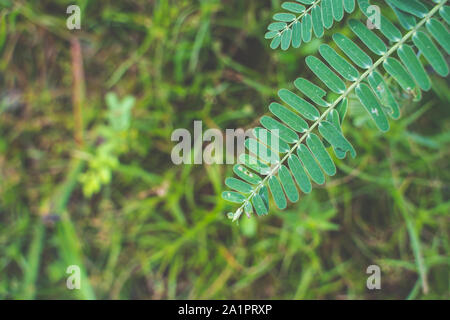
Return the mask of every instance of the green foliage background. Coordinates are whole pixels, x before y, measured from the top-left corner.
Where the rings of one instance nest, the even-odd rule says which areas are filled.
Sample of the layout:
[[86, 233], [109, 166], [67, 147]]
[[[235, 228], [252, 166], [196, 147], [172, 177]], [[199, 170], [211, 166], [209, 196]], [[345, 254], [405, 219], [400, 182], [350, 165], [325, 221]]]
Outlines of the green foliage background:
[[[76, 1], [82, 8], [82, 31], [68, 31], [65, 26], [69, 1], [0, 1], [0, 298], [5, 299], [176, 299], [394, 299], [450, 299], [449, 254], [449, 191], [450, 93], [447, 81], [431, 74], [434, 88], [418, 103], [405, 94], [401, 117], [386, 135], [380, 134], [360, 111], [356, 99], [350, 99], [350, 113], [343, 130], [358, 152], [358, 158], [337, 161], [339, 174], [282, 213], [272, 208], [268, 217], [241, 220], [239, 225], [232, 224], [225, 215], [231, 208], [221, 198], [224, 176], [231, 173], [232, 165], [172, 165], [170, 134], [177, 128], [193, 129], [193, 120], [200, 120], [209, 128], [252, 128], [281, 87], [289, 87], [297, 76], [307, 76], [303, 57], [316, 52], [321, 43], [330, 41], [329, 36], [288, 52], [272, 51], [263, 33], [281, 2], [276, 0], [182, 0]], [[81, 44], [85, 78], [80, 90], [72, 90], [74, 69], [71, 54], [77, 41]], [[366, 288], [366, 268], [374, 263], [382, 268], [382, 290], [372, 292]], [[81, 291], [66, 289], [66, 267], [75, 264], [83, 270]], [[79, 98], [84, 129], [76, 126], [77, 113], [72, 110]], [[333, 29], [350, 35], [343, 22]], [[84, 144], [76, 143], [74, 136], [82, 133]]]

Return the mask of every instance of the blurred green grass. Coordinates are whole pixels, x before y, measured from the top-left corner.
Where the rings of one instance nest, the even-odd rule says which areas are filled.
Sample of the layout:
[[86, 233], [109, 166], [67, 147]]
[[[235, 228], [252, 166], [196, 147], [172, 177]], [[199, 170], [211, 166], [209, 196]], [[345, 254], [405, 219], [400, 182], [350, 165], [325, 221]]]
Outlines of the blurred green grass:
[[[433, 76], [433, 90], [418, 103], [405, 96], [402, 117], [385, 136], [369, 126], [353, 98], [344, 130], [357, 149], [358, 158], [337, 162], [340, 173], [284, 212], [272, 209], [268, 217], [242, 220], [239, 225], [233, 224], [224, 215], [232, 208], [220, 199], [224, 177], [231, 172], [231, 165], [172, 165], [170, 135], [175, 128], [193, 128], [193, 120], [201, 120], [209, 128], [252, 128], [280, 87], [290, 87], [297, 76], [309, 76], [304, 70], [304, 57], [315, 52], [321, 41], [316, 40], [298, 50], [285, 52], [271, 51], [262, 36], [272, 14], [278, 10], [281, 1], [240, 0], [112, 1], [77, 1], [82, 9], [82, 31], [69, 31], [65, 28], [67, 1], [0, 1], [0, 299], [94, 299], [389, 299], [450, 299], [449, 254], [449, 101], [448, 81]], [[136, 99], [127, 130], [113, 130], [105, 94], [113, 91], [121, 99], [132, 94]], [[78, 90], [72, 90], [76, 65], [72, 60], [74, 39], [81, 43], [85, 77]], [[83, 270], [81, 290], [70, 291], [65, 287], [66, 267], [77, 263]], [[366, 288], [366, 268], [374, 263], [382, 268], [382, 291], [371, 291]], [[73, 111], [74, 97], [79, 98], [84, 128], [78, 127]], [[75, 142], [76, 131], [83, 130], [84, 143]], [[343, 23], [333, 30], [346, 33]]]

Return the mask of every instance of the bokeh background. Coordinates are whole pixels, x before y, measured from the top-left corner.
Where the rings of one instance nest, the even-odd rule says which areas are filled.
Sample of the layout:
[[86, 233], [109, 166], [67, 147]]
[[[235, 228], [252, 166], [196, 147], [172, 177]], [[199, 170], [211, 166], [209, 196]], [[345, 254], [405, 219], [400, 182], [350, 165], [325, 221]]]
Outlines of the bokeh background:
[[[430, 68], [434, 88], [417, 103], [409, 95], [402, 95], [402, 119], [391, 123], [391, 131], [383, 136], [370, 123], [354, 97], [350, 97], [349, 114], [342, 128], [359, 153], [356, 159], [337, 160], [338, 174], [282, 213], [272, 207], [268, 217], [243, 218], [238, 225], [227, 219], [226, 213], [235, 209], [220, 198], [224, 178], [231, 173], [232, 165], [174, 165], [171, 161], [171, 134], [177, 127], [193, 131], [193, 120], [202, 120], [205, 128], [253, 128], [281, 87], [293, 88], [292, 81], [299, 76], [308, 76], [303, 59], [316, 51], [321, 43], [330, 41], [330, 35], [288, 52], [272, 51], [263, 36], [273, 14], [280, 9], [281, 0], [206, 0], [50, 1], [0, 0], [0, 299], [398, 299], [450, 299], [449, 198], [450, 89], [447, 80], [435, 76]], [[66, 29], [66, 7], [78, 3], [82, 11], [80, 31]], [[82, 271], [81, 290], [66, 289], [66, 267], [79, 264]], [[382, 290], [366, 289], [368, 265], [380, 265]], [[334, 31], [350, 35], [343, 22], [335, 25]]]

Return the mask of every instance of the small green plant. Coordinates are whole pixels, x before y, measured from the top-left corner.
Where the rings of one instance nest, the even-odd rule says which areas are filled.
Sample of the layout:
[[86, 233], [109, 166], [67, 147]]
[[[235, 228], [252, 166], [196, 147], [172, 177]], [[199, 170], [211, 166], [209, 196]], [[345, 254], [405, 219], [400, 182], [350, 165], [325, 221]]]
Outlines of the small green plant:
[[[450, 24], [450, 7], [445, 5], [448, 0], [436, 0], [427, 3], [417, 0], [385, 0], [398, 19], [399, 24], [407, 33], [402, 33], [398, 27], [384, 16], [380, 16], [380, 29], [376, 31], [370, 29], [359, 20], [350, 19], [347, 26], [366, 47], [366, 51], [343, 34], [335, 33], [333, 37], [335, 47], [324, 44], [319, 47], [320, 59], [314, 56], [307, 56], [306, 64], [313, 73], [332, 94], [328, 94], [323, 88], [304, 78], [295, 79], [294, 85], [305, 97], [284, 88], [279, 91], [278, 96], [289, 108], [277, 102], [270, 104], [269, 109], [278, 120], [264, 115], [260, 121], [262, 126], [253, 130], [254, 138], [250, 138], [244, 143], [250, 154], [242, 154], [239, 159], [241, 163], [234, 166], [233, 170], [239, 179], [229, 176], [224, 183], [234, 191], [224, 191], [222, 197], [226, 200], [241, 205], [236, 211], [228, 216], [235, 221], [245, 212], [249, 217], [255, 210], [258, 215], [267, 215], [269, 208], [269, 189], [278, 209], [286, 209], [288, 201], [296, 203], [299, 199], [297, 184], [302, 192], [309, 193], [312, 189], [312, 183], [325, 184], [325, 175], [332, 176], [336, 174], [336, 166], [328, 151], [331, 147], [337, 159], [345, 159], [347, 154], [356, 157], [356, 151], [349, 141], [345, 138], [341, 127], [346, 115], [349, 95], [354, 92], [378, 129], [385, 133], [390, 128], [388, 117], [397, 120], [400, 116], [399, 102], [393, 92], [395, 86], [419, 99], [422, 91], [431, 90], [431, 81], [422, 61], [428, 62], [438, 75], [448, 77], [449, 70], [446, 60], [432, 39], [436, 41], [446, 53], [450, 54], [450, 37], [445, 24]], [[312, 30], [319, 39], [334, 21], [341, 21], [345, 12], [352, 13], [355, 8], [355, 0], [297, 0], [297, 2], [285, 2], [281, 7], [290, 13], [278, 13], [273, 17], [277, 22], [270, 24], [265, 37], [271, 39], [271, 47], [286, 50], [291, 46], [298, 47], [312, 38]], [[359, 9], [369, 18], [370, 0], [358, 0]], [[278, 138], [278, 145], [271, 144], [273, 134]], [[376, 56], [375, 60], [369, 55]]]
[[131, 120], [131, 110], [136, 102], [134, 96], [127, 96], [120, 101], [115, 93], [109, 92], [105, 98], [108, 108], [107, 117], [108, 121], [108, 125], [103, 125], [98, 128], [99, 135], [97, 139], [96, 147], [92, 153], [83, 154], [87, 161], [88, 165], [87, 171], [82, 174], [79, 179], [83, 188], [83, 192], [86, 197], [90, 197], [94, 194], [100, 191], [101, 187], [110, 183], [111, 179], [112, 173], [119, 165], [119, 161], [118, 157], [123, 153], [127, 151], [127, 143], [126, 138], [128, 134]]

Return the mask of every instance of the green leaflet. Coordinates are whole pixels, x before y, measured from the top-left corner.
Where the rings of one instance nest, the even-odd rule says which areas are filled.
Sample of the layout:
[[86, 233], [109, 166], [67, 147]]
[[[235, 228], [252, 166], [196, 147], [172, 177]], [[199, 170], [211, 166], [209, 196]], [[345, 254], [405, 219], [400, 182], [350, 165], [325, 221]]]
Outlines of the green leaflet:
[[[342, 132], [341, 123], [340, 119], [340, 115], [336, 109], [333, 109], [327, 116], [327, 121], [329, 121], [341, 134]], [[335, 154], [338, 159], [345, 159], [346, 157], [346, 151], [343, 150], [335, 146], [333, 146], [333, 150]], [[330, 143], [326, 141], [325, 141], [328, 145]]]
[[319, 118], [320, 114], [318, 110], [312, 105], [308, 102], [287, 89], [281, 89], [278, 93], [281, 100], [290, 106], [307, 119], [313, 121]]
[[355, 0], [344, 0], [344, 8], [347, 13], [352, 13], [354, 11], [355, 7]]
[[316, 134], [312, 133], [306, 138], [307, 145], [311, 151], [314, 156], [317, 160], [324, 171], [327, 175], [332, 176], [336, 174], [336, 169], [335, 165], [319, 137]]
[[450, 54], [450, 37], [449, 32], [445, 26], [439, 21], [435, 19], [432, 19], [427, 22], [426, 26], [428, 30], [433, 37], [439, 44], [439, 45], [443, 47], [447, 54]]
[[298, 21], [295, 21], [292, 28], [292, 46], [295, 48], [299, 48], [302, 42], [301, 25], [302, 24]]
[[352, 19], [349, 21], [349, 25], [352, 30], [365, 45], [373, 52], [378, 55], [382, 55], [388, 50], [385, 44], [375, 33], [370, 30], [358, 20]]
[[406, 45], [402, 45], [397, 52], [399, 57], [408, 70], [410, 74], [414, 77], [415, 80], [423, 90], [428, 91], [431, 87], [431, 81], [422, 64], [418, 58], [414, 51], [410, 46]]
[[255, 194], [252, 199], [252, 203], [258, 216], [265, 215], [269, 214], [268, 213], [268, 209], [265, 204], [262, 198], [259, 194]]
[[383, 66], [386, 71], [399, 83], [403, 90], [408, 91], [413, 90], [416, 86], [414, 81], [401, 63], [395, 58], [389, 57], [384, 61]]
[[265, 175], [269, 174], [270, 172], [270, 167], [257, 159], [247, 154], [241, 154], [239, 157], [240, 162], [246, 166], [247, 167], [255, 171], [260, 174]]
[[441, 16], [446, 22], [448, 24], [450, 24], [450, 6], [444, 6], [440, 8], [439, 12]]
[[276, 136], [272, 135], [271, 132], [266, 129], [258, 127], [252, 130], [252, 132], [256, 139], [268, 146], [275, 152], [284, 153], [288, 152], [290, 149], [289, 145], [285, 142], [281, 140]]
[[302, 5], [297, 3], [291, 2], [285, 2], [280, 6], [284, 9], [291, 12], [296, 13], [301, 13], [305, 11], [305, 7]]
[[340, 21], [343, 19], [344, 13], [343, 0], [332, 0], [332, 6], [333, 16], [335, 20], [339, 22]]
[[269, 107], [269, 109], [272, 113], [286, 124], [291, 128], [298, 132], [304, 132], [308, 130], [308, 124], [303, 119], [293, 112], [281, 105], [277, 103], [272, 103]]
[[249, 202], [245, 202], [244, 209], [245, 212], [248, 218], [249, 217], [250, 219], [252, 212], [253, 214], [253, 208], [251, 203]]
[[287, 206], [287, 202], [280, 183], [276, 176], [271, 176], [268, 180], [268, 185], [274, 199], [275, 203], [279, 209], [284, 210]]
[[297, 153], [306, 170], [313, 181], [320, 185], [325, 183], [325, 176], [324, 176], [322, 171], [309, 150], [304, 144], [300, 144], [297, 150]]
[[348, 106], [348, 100], [349, 99], [345, 98], [344, 99], [340, 101], [338, 105], [337, 105], [335, 109], [338, 113], [340, 118], [340, 124], [342, 124], [345, 118], [347, 112]]
[[385, 132], [389, 130], [389, 123], [380, 103], [375, 95], [370, 88], [366, 84], [362, 83], [356, 89], [356, 93], [359, 99], [378, 127], [381, 131]]
[[264, 204], [268, 211], [269, 207], [269, 194], [267, 186], [263, 186], [259, 191], [258, 193], [263, 201]]
[[263, 126], [274, 134], [282, 139], [286, 142], [290, 144], [294, 143], [298, 141], [298, 137], [296, 133], [292, 130], [285, 126], [279, 122], [268, 116], [263, 116], [260, 121], [260, 122]]
[[352, 41], [348, 38], [341, 34], [337, 33], [333, 35], [333, 39], [340, 49], [356, 64], [360, 67], [366, 69], [370, 68], [373, 63], [370, 57], [363, 51]]
[[297, 78], [294, 82], [295, 87], [316, 104], [322, 107], [326, 107], [329, 105], [323, 98], [326, 94], [326, 92], [322, 89], [308, 80], [307, 80], [303, 78]]
[[299, 199], [299, 194], [292, 177], [291, 174], [286, 166], [282, 165], [279, 169], [278, 174], [279, 174], [279, 178], [284, 189], [286, 195], [290, 202], [297, 202]]
[[297, 17], [294, 14], [290, 13], [278, 13], [274, 15], [273, 18], [275, 21], [286, 22], [292, 22]]
[[228, 187], [241, 193], [248, 194], [252, 192], [253, 190], [251, 185], [238, 179], [232, 177], [228, 177], [227, 179], [226, 177], [225, 183]]
[[336, 93], [341, 94], [345, 91], [346, 87], [344, 82], [320, 60], [313, 56], [309, 56], [305, 59], [308, 66], [321, 81], [331, 90]]
[[334, 125], [327, 121], [322, 121], [319, 125], [319, 131], [322, 136], [334, 147], [340, 149], [345, 152], [349, 152], [354, 159], [356, 156], [356, 152], [353, 147], [348, 141], [338, 130]]
[[376, 71], [375, 71], [370, 74], [368, 78], [370, 85], [372, 89], [378, 97], [382, 104], [390, 108], [391, 109], [390, 116], [394, 119], [398, 119], [400, 116], [400, 111], [399, 106], [383, 77]]
[[302, 29], [301, 34], [302, 32], [302, 38], [305, 43], [310, 42], [312, 37], [312, 19], [310, 14], [306, 14], [303, 18], [301, 23]]
[[313, 4], [315, 1], [316, 0], [294, 0], [301, 3], [307, 5]]
[[281, 37], [281, 49], [284, 51], [286, 51], [290, 46], [292, 38], [292, 29], [288, 29], [284, 31]]
[[300, 161], [297, 156], [293, 155], [291, 155], [288, 159], [288, 164], [297, 183], [302, 191], [302, 192], [306, 193], [310, 193], [312, 189], [312, 186], [308, 176], [307, 175]]
[[430, 38], [422, 31], [419, 31], [413, 35], [413, 41], [416, 46], [420, 49], [427, 60], [430, 63], [437, 73], [443, 77], [447, 76], [449, 72], [448, 66], [442, 54], [436, 47]]
[[395, 13], [399, 21], [403, 28], [409, 30], [413, 29], [416, 24], [416, 20], [414, 16], [409, 15], [401, 11], [394, 6], [393, 6], [388, 3], [391, 7]]
[[319, 51], [322, 56], [327, 62], [331, 66], [338, 72], [341, 76], [350, 81], [355, 81], [359, 78], [359, 73], [356, 68], [339, 55], [336, 51], [327, 44], [324, 44], [319, 47]]
[[265, 35], [265, 39], [272, 39], [280, 33], [277, 31], [268, 31]]
[[286, 28], [287, 26], [288, 25], [284, 22], [273, 22], [275, 23], [271, 23], [268, 27], [268, 30], [271, 31], [280, 31]]
[[233, 168], [233, 172], [240, 178], [253, 185], [259, 183], [263, 180], [255, 173], [250, 171], [242, 165], [238, 164], [236, 164]]
[[245, 140], [245, 147], [258, 158], [265, 162], [269, 164], [274, 164], [279, 162], [280, 160], [278, 153], [273, 151], [259, 141], [251, 138]]
[[322, 37], [324, 33], [324, 29], [322, 17], [322, 11], [320, 6], [314, 6], [311, 12], [312, 22], [314, 33], [316, 37], [320, 38]]
[[331, 27], [333, 24], [333, 19], [332, 4], [332, 0], [322, 0], [322, 16], [324, 27], [327, 29], [331, 28]]
[[275, 49], [279, 47], [281, 42], [281, 36], [279, 35], [275, 37], [274, 37], [271, 42], [270, 47], [273, 49]]
[[231, 191], [224, 191], [222, 194], [222, 198], [227, 201], [235, 203], [242, 203], [246, 200], [245, 196], [239, 193]]
[[405, 12], [416, 16], [420, 18], [423, 18], [428, 12], [428, 11], [427, 7], [417, 0], [385, 0], [386, 2], [395, 7]]
[[401, 39], [402, 35], [399, 29], [388, 19], [385, 16], [381, 15], [380, 20], [380, 29], [381, 33], [391, 41], [396, 42], [397, 42]]

